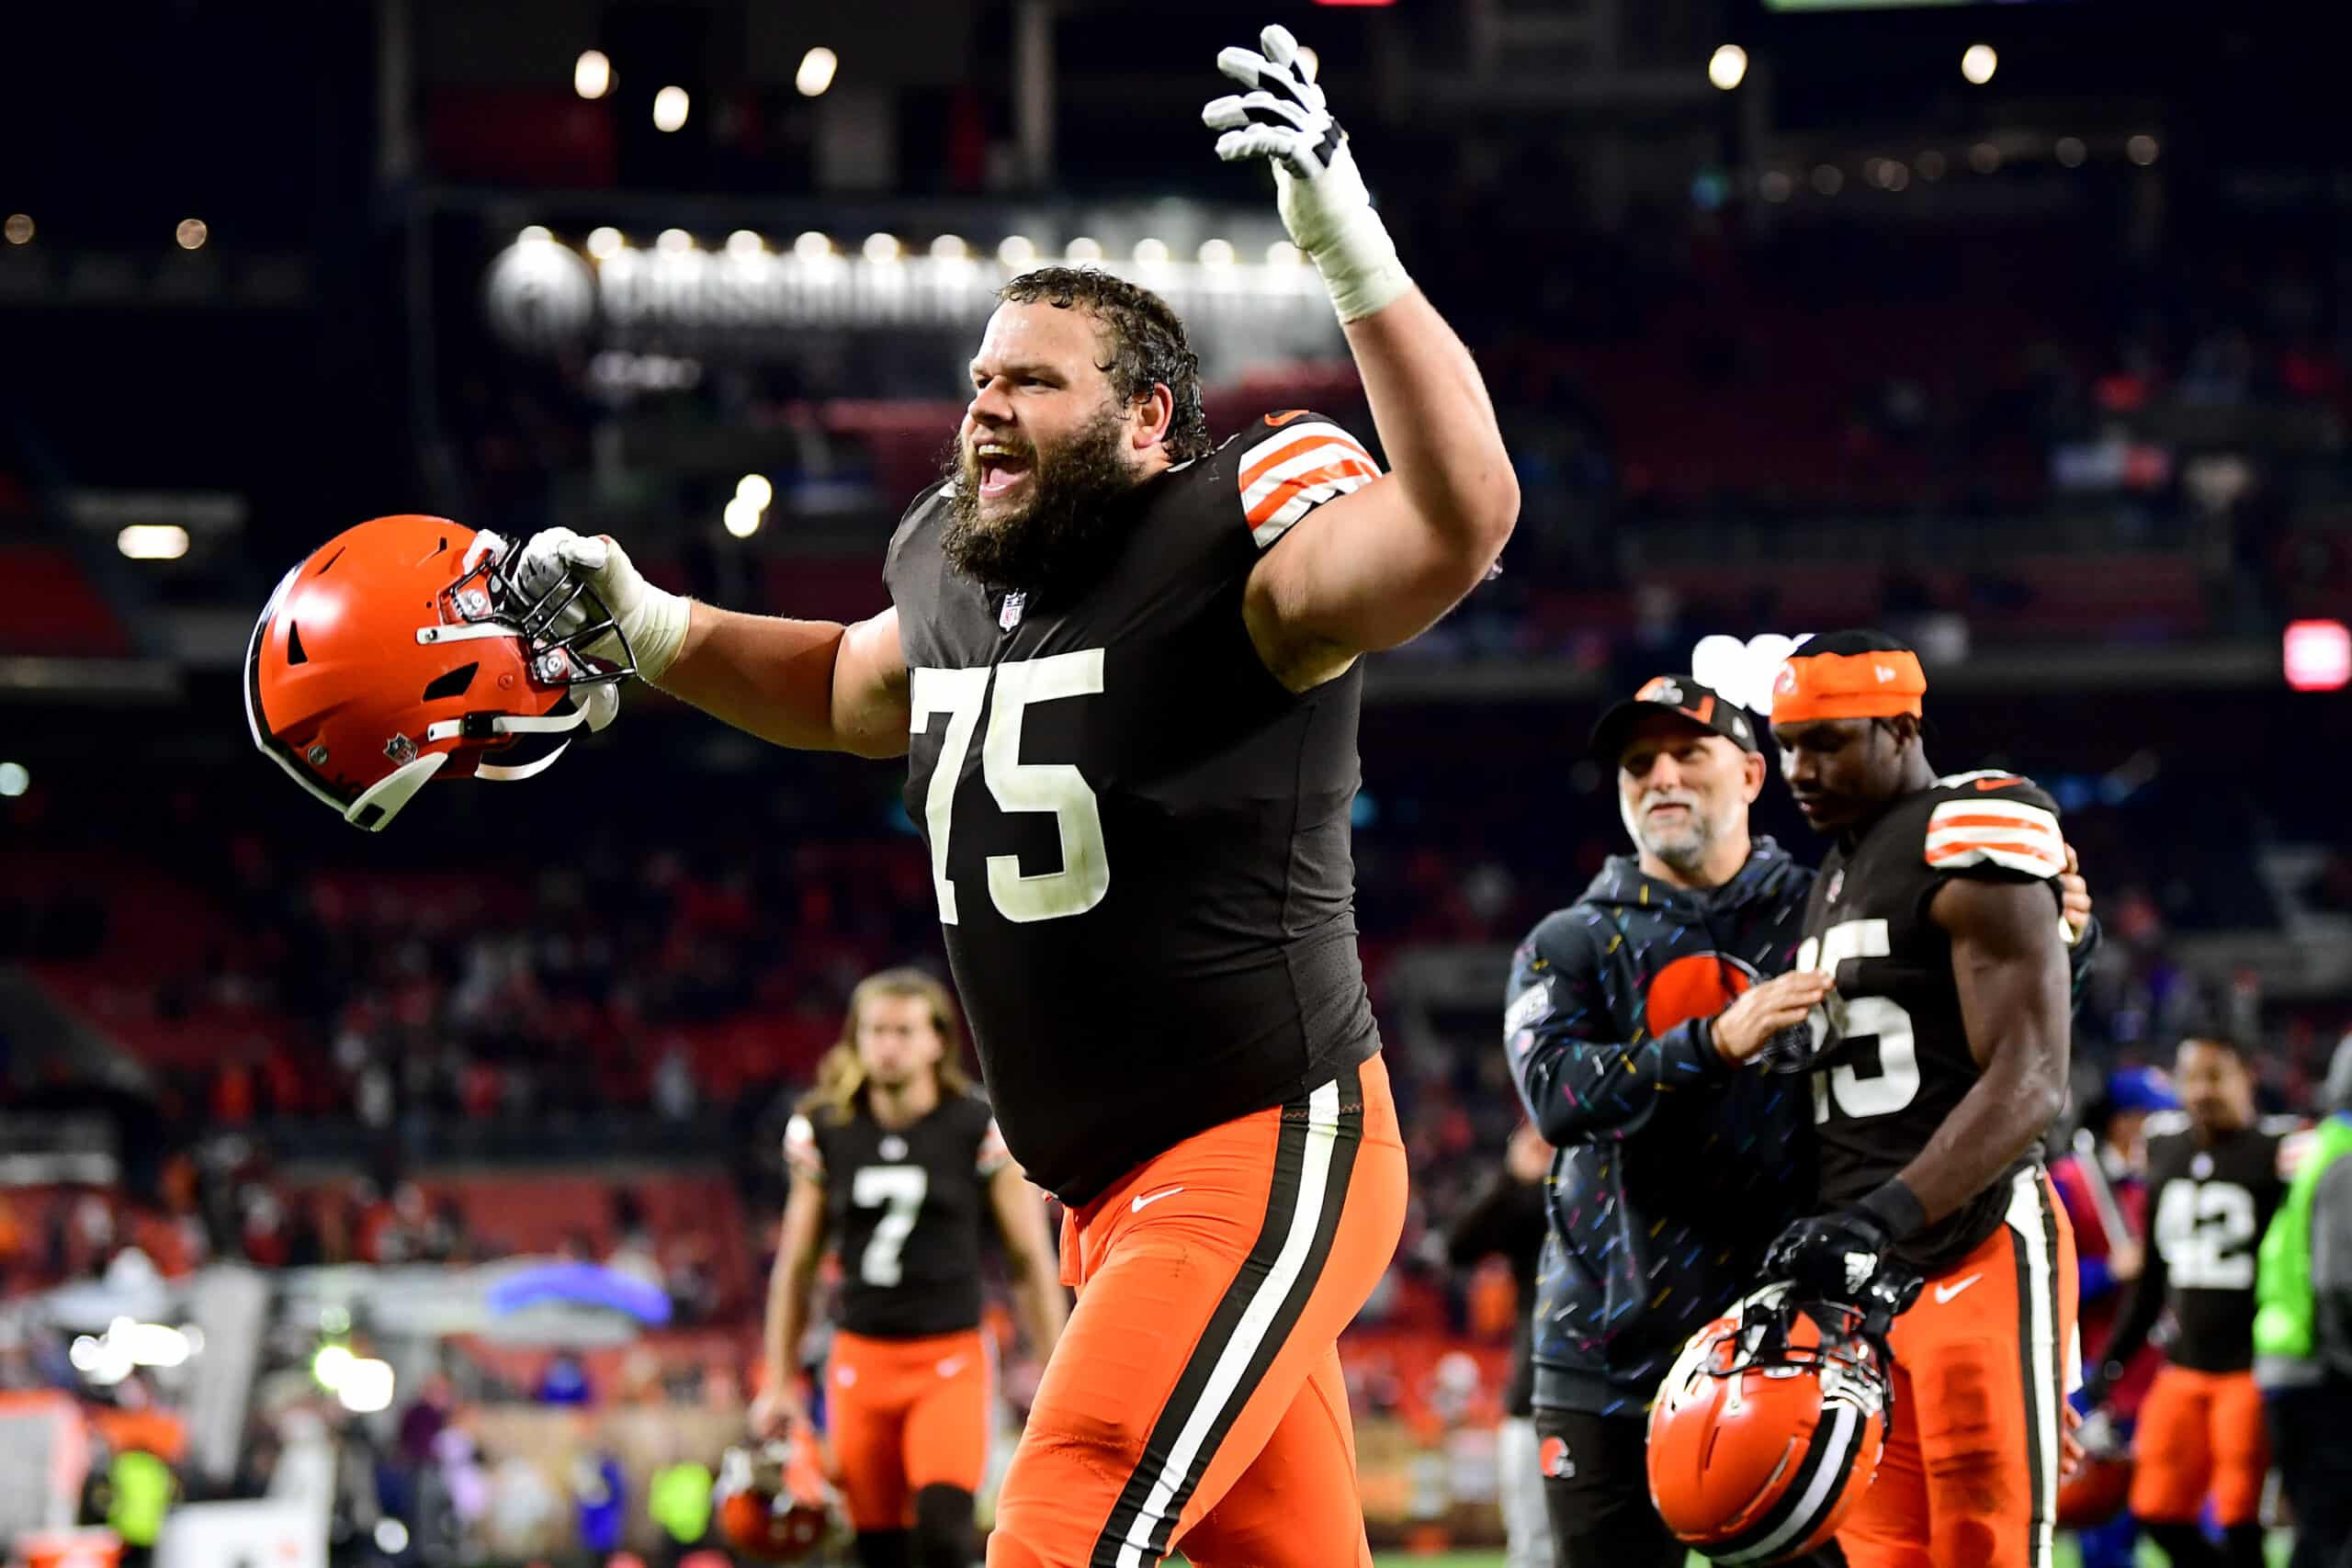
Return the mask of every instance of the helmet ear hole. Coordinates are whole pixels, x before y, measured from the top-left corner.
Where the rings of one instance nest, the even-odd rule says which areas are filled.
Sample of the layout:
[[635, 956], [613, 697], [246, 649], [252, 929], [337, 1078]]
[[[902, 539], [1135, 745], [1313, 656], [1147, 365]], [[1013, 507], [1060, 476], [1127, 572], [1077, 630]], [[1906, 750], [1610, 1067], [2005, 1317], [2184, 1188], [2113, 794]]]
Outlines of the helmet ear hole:
[[289, 666], [302, 664], [308, 662], [308, 656], [300, 637], [298, 624], [289, 623], [287, 660]]
[[424, 688], [421, 700], [427, 702], [461, 695], [469, 689], [479, 669], [478, 660], [455, 668], [435, 678]]

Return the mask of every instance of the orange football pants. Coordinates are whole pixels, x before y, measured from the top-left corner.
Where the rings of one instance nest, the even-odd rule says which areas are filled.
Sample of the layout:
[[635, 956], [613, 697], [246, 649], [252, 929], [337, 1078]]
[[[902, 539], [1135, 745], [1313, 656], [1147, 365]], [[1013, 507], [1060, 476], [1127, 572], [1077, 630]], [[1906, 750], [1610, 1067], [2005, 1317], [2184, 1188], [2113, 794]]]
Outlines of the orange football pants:
[[2133, 1517], [2148, 1523], [2198, 1523], [2209, 1492], [2220, 1523], [2225, 1528], [2256, 1522], [2270, 1461], [2262, 1398], [2250, 1371], [2223, 1373], [2202, 1372], [2167, 1364], [2159, 1371], [2141, 1406], [2133, 1444], [2134, 1471], [2129, 1503]]
[[927, 1485], [941, 1484], [977, 1493], [986, 1470], [992, 1372], [982, 1334], [977, 1329], [898, 1340], [870, 1337], [835, 1330], [825, 1371], [829, 1438], [853, 1526], [861, 1532], [911, 1529], [914, 1495]]
[[2072, 1369], [2077, 1281], [2072, 1228], [2044, 1173], [2035, 1168], [2013, 1178], [2004, 1224], [1960, 1262], [1928, 1280], [1916, 1304], [1895, 1322], [1888, 1342], [1894, 1362], [1893, 1416], [1877, 1477], [1836, 1537], [1851, 1568], [2051, 1568], [2059, 1477], [2062, 1412]]
[[1198, 1568], [1370, 1568], [1337, 1337], [1383, 1276], [1401, 1234], [1407, 1194], [1406, 1160], [1385, 1068], [1376, 1056], [1299, 1100], [1216, 1126], [1172, 1146], [1063, 1224], [1064, 1276], [1080, 1293], [1046, 1373], [1000, 1497], [989, 1568], [1143, 1568], [1180, 1546]]

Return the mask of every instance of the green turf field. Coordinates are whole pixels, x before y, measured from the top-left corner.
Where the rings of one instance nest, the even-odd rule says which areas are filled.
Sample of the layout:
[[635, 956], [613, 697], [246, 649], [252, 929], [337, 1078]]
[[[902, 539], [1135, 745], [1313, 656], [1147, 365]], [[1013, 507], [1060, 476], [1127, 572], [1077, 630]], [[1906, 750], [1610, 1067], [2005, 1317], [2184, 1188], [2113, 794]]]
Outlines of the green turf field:
[[[1465, 1551], [1430, 1555], [1398, 1551], [1375, 1553], [1378, 1568], [1503, 1568], [1504, 1559], [1500, 1551]], [[2058, 1568], [2077, 1568], [2079, 1560], [2070, 1540], [2061, 1537], [2056, 1554]], [[2280, 1534], [2272, 1539], [2270, 1556], [2273, 1565], [2285, 1564], [2290, 1538]], [[2143, 1542], [2139, 1560], [2143, 1568], [2167, 1568], [2164, 1556]], [[1690, 1560], [1691, 1568], [1705, 1568], [1705, 1560], [1694, 1555]]]

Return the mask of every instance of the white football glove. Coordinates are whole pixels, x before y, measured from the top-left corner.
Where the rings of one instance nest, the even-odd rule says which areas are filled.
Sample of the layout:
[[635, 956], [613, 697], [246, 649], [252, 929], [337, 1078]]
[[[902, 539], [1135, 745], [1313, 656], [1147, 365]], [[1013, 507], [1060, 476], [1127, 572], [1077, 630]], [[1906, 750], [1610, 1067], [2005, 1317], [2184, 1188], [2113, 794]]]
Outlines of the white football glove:
[[[525, 542], [512, 570], [518, 587], [534, 598], [544, 596], [567, 576], [585, 582], [603, 601], [634, 653], [639, 676], [657, 683], [683, 645], [690, 619], [690, 600], [649, 584], [616, 541], [605, 536], [582, 536], [565, 527], [543, 530]], [[571, 635], [587, 621], [586, 606], [574, 603], [558, 615], [550, 629], [557, 637]], [[496, 535], [481, 534], [465, 561], [469, 569], [482, 556], [502, 558], [509, 546]], [[617, 660], [622, 654], [619, 638], [608, 633], [584, 650], [599, 657]]]
[[1287, 29], [1276, 24], [1262, 29], [1259, 51], [1233, 46], [1219, 52], [1218, 69], [1248, 90], [1212, 100], [1202, 112], [1205, 126], [1220, 132], [1216, 152], [1227, 162], [1265, 158], [1273, 170], [1281, 215], [1293, 242], [1317, 264], [1342, 322], [1363, 319], [1400, 297], [1412, 287], [1353, 160], [1346, 137], [1327, 107], [1324, 92], [1304, 72], [1295, 40]]

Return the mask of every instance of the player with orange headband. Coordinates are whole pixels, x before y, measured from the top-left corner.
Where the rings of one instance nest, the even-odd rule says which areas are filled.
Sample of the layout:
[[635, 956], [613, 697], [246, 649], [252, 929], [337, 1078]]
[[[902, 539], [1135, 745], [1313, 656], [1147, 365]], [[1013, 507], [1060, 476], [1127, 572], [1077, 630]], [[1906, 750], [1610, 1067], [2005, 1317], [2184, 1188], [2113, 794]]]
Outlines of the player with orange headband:
[[1893, 1328], [1894, 1407], [1879, 1475], [1837, 1537], [1853, 1568], [2046, 1568], [2051, 1556], [2075, 1310], [2072, 1233], [2041, 1165], [2041, 1145], [2067, 1083], [2070, 998], [2057, 887], [2067, 863], [2053, 801], [2027, 779], [1998, 771], [1938, 776], [1922, 746], [1924, 674], [1916, 653], [1881, 633], [1850, 631], [1811, 640], [1778, 673], [1771, 720], [1783, 773], [1809, 823], [1836, 840], [1810, 897], [1796, 967], [1831, 973], [1836, 982], [1799, 1065], [1811, 1073], [1823, 1212], [1786, 1230], [1767, 1257], [1766, 1273], [1852, 1300], [1883, 1268], [1919, 1273], [1928, 1286]]

